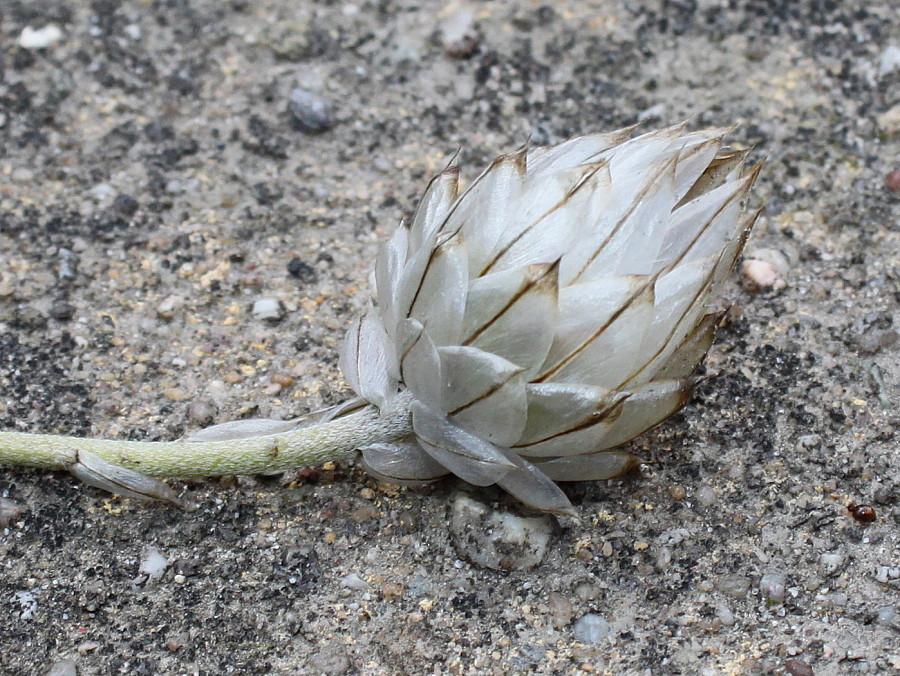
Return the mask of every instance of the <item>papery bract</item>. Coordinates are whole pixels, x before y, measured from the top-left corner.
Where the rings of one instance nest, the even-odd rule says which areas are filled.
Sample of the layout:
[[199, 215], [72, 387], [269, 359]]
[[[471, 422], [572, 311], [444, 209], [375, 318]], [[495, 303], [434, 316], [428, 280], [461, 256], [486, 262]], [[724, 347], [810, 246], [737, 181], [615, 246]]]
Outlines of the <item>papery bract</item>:
[[524, 502], [541, 510], [568, 513], [572, 506], [554, 482], [611, 478], [634, 466], [636, 457], [616, 448], [660, 422], [684, 405], [696, 381], [693, 373], [707, 353], [723, 311], [717, 297], [743, 246], [754, 216], [745, 215], [745, 201], [759, 168], [744, 169], [745, 152], [725, 149], [722, 129], [686, 133], [683, 124], [629, 139], [632, 129], [578, 138], [550, 148], [526, 147], [497, 159], [460, 195], [457, 166], [448, 168], [431, 181], [408, 230], [401, 226], [383, 246], [376, 262], [374, 304], [351, 329], [341, 355], [341, 369], [358, 396], [382, 409], [401, 396], [409, 397], [414, 434], [399, 443], [378, 443], [361, 449], [364, 464], [373, 474], [394, 482], [427, 482], [450, 472], [475, 485], [498, 484]]

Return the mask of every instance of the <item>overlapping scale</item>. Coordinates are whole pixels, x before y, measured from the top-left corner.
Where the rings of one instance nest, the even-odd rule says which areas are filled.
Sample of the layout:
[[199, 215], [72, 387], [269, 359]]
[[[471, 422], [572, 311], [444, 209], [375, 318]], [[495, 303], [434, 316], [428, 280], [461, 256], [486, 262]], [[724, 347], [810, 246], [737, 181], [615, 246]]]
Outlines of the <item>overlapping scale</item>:
[[551, 512], [571, 514], [571, 505], [554, 482], [609, 478], [629, 470], [638, 460], [626, 450], [614, 450], [681, 408], [697, 380], [691, 375], [707, 353], [723, 312], [716, 298], [744, 245], [754, 216], [744, 216], [745, 201], [760, 167], [744, 171], [745, 152], [722, 148], [725, 128], [687, 133], [683, 124], [628, 139], [633, 129], [576, 138], [551, 148], [525, 147], [497, 159], [460, 195], [457, 167], [450, 167], [431, 181], [407, 231], [400, 228], [380, 251], [375, 270], [377, 307], [350, 329], [340, 365], [355, 392], [382, 408], [406, 388], [412, 396], [411, 415], [414, 437], [391, 444], [376, 444], [362, 449], [364, 465], [376, 476], [399, 482], [427, 482], [448, 471], [475, 485], [498, 484], [528, 505]]

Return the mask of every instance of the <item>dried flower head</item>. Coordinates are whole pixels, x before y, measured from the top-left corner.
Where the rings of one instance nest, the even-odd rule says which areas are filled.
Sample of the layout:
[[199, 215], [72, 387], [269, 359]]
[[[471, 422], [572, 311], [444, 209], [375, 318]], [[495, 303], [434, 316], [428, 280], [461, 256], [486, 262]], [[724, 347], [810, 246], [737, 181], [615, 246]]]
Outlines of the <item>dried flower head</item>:
[[742, 248], [755, 216], [745, 214], [745, 200], [759, 170], [744, 168], [745, 153], [723, 147], [723, 129], [686, 133], [683, 124], [629, 139], [631, 129], [577, 138], [550, 148], [526, 147], [497, 159], [460, 195], [458, 167], [453, 165], [431, 180], [409, 228], [398, 228], [376, 258], [374, 304], [350, 330], [341, 357], [341, 370], [359, 397], [383, 410], [410, 406], [413, 432], [401, 440], [369, 444], [361, 449], [364, 464], [373, 475], [395, 482], [428, 482], [451, 472], [476, 486], [497, 484], [536, 509], [567, 513], [572, 505], [554, 482], [611, 478], [628, 470], [637, 460], [629, 451], [615, 449], [682, 408], [697, 380], [693, 373], [708, 351], [723, 311], [717, 297]]

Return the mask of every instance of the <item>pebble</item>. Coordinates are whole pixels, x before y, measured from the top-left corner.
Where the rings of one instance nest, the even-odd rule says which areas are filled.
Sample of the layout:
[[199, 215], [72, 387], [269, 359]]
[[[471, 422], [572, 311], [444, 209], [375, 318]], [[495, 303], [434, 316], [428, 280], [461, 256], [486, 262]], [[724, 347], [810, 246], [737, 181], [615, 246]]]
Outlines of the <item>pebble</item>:
[[200, 400], [192, 402], [188, 408], [188, 415], [191, 420], [199, 424], [204, 425], [210, 424], [214, 418], [216, 411], [215, 407], [208, 402]]
[[784, 289], [787, 285], [784, 279], [790, 269], [790, 263], [787, 258], [782, 252], [772, 249], [758, 249], [748, 253], [740, 268], [745, 281], [745, 286], [748, 290], [755, 291], [766, 289], [772, 289], [777, 290]]
[[750, 587], [750, 582], [749, 578], [739, 575], [726, 575], [717, 580], [715, 586], [722, 593], [737, 599], [741, 599], [745, 597]]
[[341, 579], [341, 586], [351, 589], [358, 590], [363, 590], [369, 587], [368, 583], [357, 575], [356, 573], [350, 573]]
[[715, 504], [718, 497], [714, 489], [710, 486], [704, 485], [697, 490], [695, 496], [699, 504], [704, 507], [709, 507]]
[[723, 603], [717, 605], [716, 610], [716, 617], [722, 626], [733, 626], [735, 623], [735, 618], [733, 612]]
[[252, 309], [252, 314], [254, 318], [261, 320], [278, 321], [284, 316], [284, 308], [279, 300], [272, 298], [262, 298], [254, 302]]
[[440, 40], [448, 57], [461, 59], [470, 57], [478, 47], [481, 38], [475, 26], [475, 17], [471, 9], [462, 6], [439, 25]]
[[74, 305], [65, 301], [60, 301], [53, 304], [49, 309], [49, 313], [52, 318], [58, 321], [68, 321], [74, 317], [76, 310]]
[[599, 599], [603, 596], [603, 590], [599, 585], [591, 583], [580, 583], [572, 590], [577, 598], [582, 601], [591, 601]]
[[133, 196], [123, 193], [119, 193], [115, 198], [111, 206], [111, 210], [120, 215], [126, 218], [129, 218], [137, 212], [140, 206], [138, 201]]
[[782, 603], [785, 599], [786, 585], [786, 575], [776, 572], [767, 572], [761, 578], [759, 584], [759, 589], [764, 599], [770, 602]]
[[34, 172], [24, 167], [18, 167], [12, 171], [10, 177], [14, 182], [23, 183], [29, 183], [33, 181], [35, 177]]
[[828, 576], [836, 576], [841, 570], [845, 563], [845, 557], [839, 553], [824, 553], [820, 555], [819, 562], [820, 569], [823, 575]]
[[143, 551], [139, 569], [139, 573], [146, 575], [152, 580], [159, 579], [164, 573], [169, 564], [168, 558], [160, 552], [158, 548], [152, 546], [147, 548]]
[[679, 501], [685, 499], [687, 494], [684, 485], [676, 484], [669, 487], [668, 490], [669, 493], [672, 498]]
[[112, 198], [117, 193], [114, 187], [107, 183], [98, 183], [88, 190], [88, 194], [97, 201], [105, 201]]
[[454, 499], [451, 510], [450, 529], [455, 547], [460, 554], [476, 565], [496, 570], [530, 570], [542, 562], [547, 553], [552, 532], [552, 522], [549, 516], [522, 517], [510, 512], [494, 510], [460, 492]]
[[900, 168], [894, 169], [887, 174], [884, 181], [885, 188], [889, 190], [896, 191], [900, 190]]
[[263, 395], [270, 397], [275, 397], [281, 392], [283, 388], [280, 384], [276, 383], [269, 383], [263, 387]]
[[166, 298], [157, 305], [156, 312], [158, 316], [164, 319], [171, 319], [175, 314], [179, 310], [183, 307], [184, 301], [180, 296], [174, 296], [174, 295]]
[[179, 402], [183, 401], [188, 398], [188, 394], [184, 389], [176, 387], [168, 388], [163, 391], [164, 396], [170, 400], [175, 402]]
[[893, 73], [895, 70], [900, 69], [900, 47], [893, 45], [888, 45], [882, 51], [879, 59], [878, 78], [882, 79]]
[[574, 609], [572, 603], [564, 596], [555, 592], [548, 596], [547, 603], [552, 619], [552, 623], [555, 628], [560, 629], [568, 625], [571, 621], [574, 614]]
[[78, 264], [78, 256], [71, 250], [61, 246], [58, 252], [59, 265], [58, 270], [58, 277], [62, 280], [69, 280], [76, 278], [76, 271]]
[[900, 104], [897, 104], [876, 117], [876, 123], [881, 130], [888, 135], [892, 135], [900, 132]]
[[287, 271], [292, 276], [307, 284], [314, 284], [318, 279], [318, 275], [313, 267], [299, 258], [296, 257], [291, 259], [287, 265]]
[[875, 614], [876, 622], [883, 625], [893, 625], [898, 619], [898, 613], [895, 605], [886, 605], [877, 608]]
[[41, 28], [37, 29], [27, 26], [23, 29], [18, 41], [20, 47], [27, 49], [35, 50], [44, 49], [63, 39], [63, 33], [61, 29], [54, 24], [48, 24]]
[[595, 643], [610, 635], [612, 631], [611, 625], [605, 618], [598, 614], [592, 613], [588, 613], [580, 618], [576, 621], [573, 629], [575, 637], [580, 641], [586, 643]]
[[298, 88], [294, 88], [291, 92], [289, 97], [288, 108], [299, 130], [309, 133], [322, 133], [331, 129], [336, 125], [335, 111], [332, 102], [310, 91]]
[[640, 112], [637, 116], [637, 120], [640, 122], [651, 120], [663, 120], [666, 114], [667, 108], [664, 103], [658, 103]]
[[270, 379], [273, 383], [278, 385], [282, 387], [287, 387], [291, 386], [294, 382], [293, 377], [286, 373], [280, 372], [271, 375]]
[[65, 659], [54, 663], [46, 673], [45, 676], [77, 676], [77, 669], [75, 661], [71, 659]]
[[19, 605], [20, 610], [19, 614], [19, 618], [26, 621], [32, 619], [38, 606], [37, 600], [32, 592], [23, 590], [14, 593], [13, 598]]
[[0, 498], [0, 527], [5, 528], [19, 520], [25, 512], [25, 508], [19, 504], [6, 498]]
[[883, 584], [887, 583], [892, 580], [900, 579], [900, 567], [878, 566], [876, 569], [875, 580]]
[[786, 672], [792, 676], [815, 676], [813, 669], [806, 663], [800, 660], [790, 659], [785, 661]]
[[321, 652], [309, 657], [308, 666], [311, 672], [328, 676], [339, 676], [349, 671], [351, 667], [350, 661], [346, 654], [334, 649], [326, 649]]

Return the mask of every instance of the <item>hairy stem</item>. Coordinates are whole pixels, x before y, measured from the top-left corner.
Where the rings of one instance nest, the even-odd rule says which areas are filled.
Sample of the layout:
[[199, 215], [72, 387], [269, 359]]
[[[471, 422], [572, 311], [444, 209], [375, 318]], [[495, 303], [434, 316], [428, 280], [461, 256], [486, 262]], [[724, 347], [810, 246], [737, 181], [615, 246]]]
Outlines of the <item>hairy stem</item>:
[[357, 448], [373, 443], [394, 441], [412, 433], [408, 401], [401, 396], [394, 409], [380, 413], [375, 407], [369, 406], [355, 413], [328, 422], [270, 435], [222, 441], [192, 442], [177, 441], [165, 442], [122, 441], [0, 431], [0, 465], [17, 465], [51, 469], [69, 469], [80, 452], [92, 453], [108, 462], [154, 477], [194, 477], [235, 474], [265, 474], [350, 457]]

